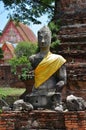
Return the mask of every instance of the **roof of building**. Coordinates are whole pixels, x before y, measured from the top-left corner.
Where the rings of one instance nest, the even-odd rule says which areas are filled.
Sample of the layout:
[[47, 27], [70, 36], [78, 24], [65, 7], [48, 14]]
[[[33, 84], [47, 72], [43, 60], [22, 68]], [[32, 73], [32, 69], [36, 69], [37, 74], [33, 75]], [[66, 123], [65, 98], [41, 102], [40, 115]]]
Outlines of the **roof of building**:
[[[5, 34], [4, 33], [8, 25], [11, 23], [13, 24], [19, 33], [20, 35], [23, 39], [23, 41], [27, 41], [35, 43], [37, 42], [36, 34], [35, 36], [34, 32], [29, 28], [30, 27], [20, 22], [17, 22], [10, 19], [3, 30], [2, 34]], [[2, 37], [4, 35], [0, 36]]]
[[16, 26], [20, 34], [22, 35], [23, 39], [25, 39], [25, 41], [37, 42], [37, 39], [35, 35], [31, 29], [26, 25], [20, 22], [19, 21], [17, 25], [15, 21], [14, 23]]
[[2, 48], [3, 50], [3, 46], [6, 45], [10, 51], [13, 56], [15, 56], [14, 50], [14, 46], [9, 42], [4, 42], [6, 43], [2, 44]]

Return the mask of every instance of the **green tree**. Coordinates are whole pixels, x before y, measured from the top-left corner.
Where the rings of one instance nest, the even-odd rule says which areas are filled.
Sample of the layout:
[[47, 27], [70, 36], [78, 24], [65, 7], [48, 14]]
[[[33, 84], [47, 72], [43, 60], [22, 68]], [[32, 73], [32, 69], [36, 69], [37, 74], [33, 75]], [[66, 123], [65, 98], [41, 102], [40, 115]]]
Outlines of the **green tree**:
[[29, 23], [30, 21], [36, 24], [40, 24], [41, 23], [38, 19], [39, 17], [45, 14], [47, 14], [50, 19], [54, 18], [56, 14], [57, 4], [57, 0], [1, 0], [4, 4], [4, 5], [7, 10], [11, 9], [13, 10], [13, 14], [11, 14], [11, 17], [17, 20], [24, 21], [22, 22], [26, 23], [24, 22]]
[[21, 42], [16, 46], [15, 51], [17, 59], [18, 58], [23, 56], [27, 56], [25, 57], [29, 58], [29, 56], [35, 53], [36, 53], [37, 48], [37, 44], [35, 43], [25, 42]]
[[[13, 74], [19, 76], [17, 77], [21, 79], [21, 76], [23, 80], [25, 80], [29, 78], [30, 78], [32, 77], [28, 74], [30, 70], [31, 66], [29, 59], [29, 56], [35, 53], [36, 53], [37, 49], [37, 45], [35, 42], [34, 44], [29, 42], [30, 43], [26, 42], [22, 42], [18, 43], [18, 44], [15, 49], [15, 51], [16, 57], [12, 58], [13, 59], [9, 60], [9, 64], [11, 65], [11, 70]], [[17, 67], [20, 66], [21, 68], [21, 74], [18, 74], [17, 71]]]
[[62, 15], [61, 11], [60, 13], [61, 5], [61, 0], [10, 0], [12, 1], [8, 0], [2, 0], [2, 1], [4, 4], [6, 9], [11, 9], [13, 10], [10, 16], [11, 18], [16, 20], [16, 22], [20, 22], [19, 21], [29, 24], [31, 22], [33, 22], [35, 24], [39, 24], [42, 22], [37, 18], [39, 18], [43, 15], [47, 14], [48, 18], [48, 20], [49, 24], [48, 24], [52, 32], [52, 48], [56, 49], [56, 48], [60, 42], [57, 37], [58, 32], [60, 28], [61, 22], [60, 18], [59, 20], [60, 15]]
[[2, 31], [0, 29], [0, 37], [2, 35]]
[[0, 59], [2, 59], [4, 57], [3, 54], [2, 48], [0, 48]]
[[24, 68], [27, 69], [29, 72], [29, 70], [31, 66], [31, 65], [27, 57], [25, 56], [23, 56], [18, 58], [16, 57], [15, 57], [9, 60], [9, 64], [11, 65], [11, 69], [12, 73], [16, 75], [17, 73], [16, 67], [17, 68], [19, 66], [23, 66], [23, 70]]

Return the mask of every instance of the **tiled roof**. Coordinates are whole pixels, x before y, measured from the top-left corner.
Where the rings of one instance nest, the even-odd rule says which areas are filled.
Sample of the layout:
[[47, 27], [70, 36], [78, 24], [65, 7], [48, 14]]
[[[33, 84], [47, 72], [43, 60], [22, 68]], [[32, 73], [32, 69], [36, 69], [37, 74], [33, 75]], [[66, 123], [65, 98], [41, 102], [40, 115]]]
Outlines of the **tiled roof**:
[[16, 26], [16, 27], [21, 35], [23, 37], [24, 41], [30, 41], [35, 43], [36, 41], [37, 43], [37, 39], [35, 35], [31, 29], [26, 25], [24, 25], [24, 24], [19, 22], [17, 25], [14, 21], [14, 23]]
[[[14, 41], [14, 44], [16, 41], [16, 43], [24, 41], [27, 42], [31, 42], [36, 43], [37, 41], [36, 35], [34, 33], [28, 26], [20, 22], [17, 22], [10, 19], [7, 23], [4, 29], [3, 30], [2, 37], [1, 35], [0, 39], [3, 44], [5, 41], [8, 41], [13, 43]], [[11, 42], [9, 36], [8, 38], [9, 31], [8, 30], [8, 34], [6, 30], [9, 28], [10, 30], [10, 27], [13, 27], [17, 34], [16, 35], [18, 34], [19, 37], [16, 38], [18, 38], [15, 42], [14, 40], [13, 38], [13, 42], [12, 41], [11, 39]], [[5, 35], [7, 36], [7, 40], [3, 38], [6, 38]]]
[[14, 50], [14, 46], [9, 42], [5, 42], [2, 47], [3, 49], [4, 44], [6, 44], [11, 53], [14, 58], [15, 55]]
[[13, 56], [15, 56], [14, 49], [13, 45], [11, 43], [7, 43], [7, 45]]

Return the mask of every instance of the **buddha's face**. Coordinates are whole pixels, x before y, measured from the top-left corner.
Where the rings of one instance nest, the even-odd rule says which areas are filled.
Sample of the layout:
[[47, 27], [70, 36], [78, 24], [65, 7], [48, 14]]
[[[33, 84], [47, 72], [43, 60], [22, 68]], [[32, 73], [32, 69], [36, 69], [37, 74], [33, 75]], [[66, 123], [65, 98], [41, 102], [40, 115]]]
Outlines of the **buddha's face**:
[[51, 36], [50, 32], [45, 30], [42, 30], [38, 32], [38, 45], [41, 49], [42, 48], [50, 47], [51, 41]]

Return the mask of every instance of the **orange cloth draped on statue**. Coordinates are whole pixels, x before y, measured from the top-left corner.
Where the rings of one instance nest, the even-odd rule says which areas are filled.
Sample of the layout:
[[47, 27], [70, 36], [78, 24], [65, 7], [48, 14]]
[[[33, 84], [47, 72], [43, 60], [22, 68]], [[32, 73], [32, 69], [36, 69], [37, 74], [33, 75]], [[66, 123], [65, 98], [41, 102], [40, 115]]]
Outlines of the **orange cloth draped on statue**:
[[36, 88], [40, 87], [41, 84], [45, 82], [48, 78], [54, 74], [66, 61], [62, 56], [56, 54], [52, 54], [50, 51], [38, 65], [34, 71], [35, 75], [35, 83], [34, 87]]

